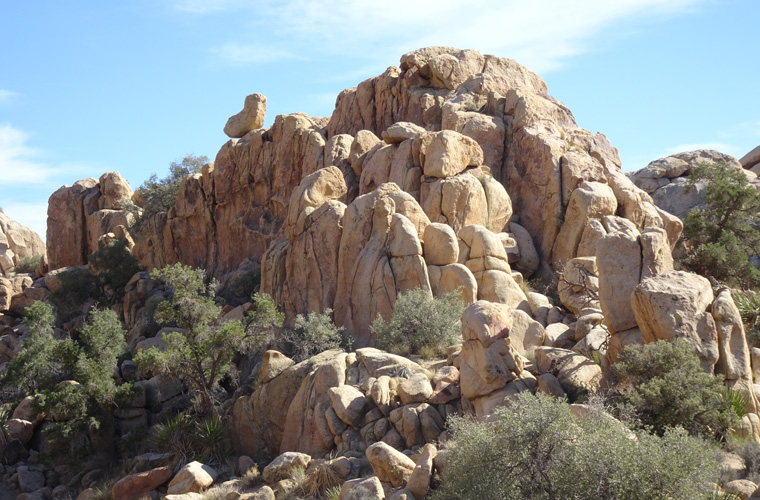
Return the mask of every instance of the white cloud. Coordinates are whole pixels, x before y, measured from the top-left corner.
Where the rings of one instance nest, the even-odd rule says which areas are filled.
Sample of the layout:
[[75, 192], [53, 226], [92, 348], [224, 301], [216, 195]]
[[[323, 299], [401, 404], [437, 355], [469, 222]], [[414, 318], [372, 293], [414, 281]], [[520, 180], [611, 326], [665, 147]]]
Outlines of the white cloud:
[[300, 59], [296, 55], [286, 50], [270, 46], [253, 44], [247, 44], [229, 43], [219, 47], [212, 49], [212, 53], [229, 63], [237, 65], [268, 62], [286, 59]]
[[21, 224], [35, 231], [45, 241], [47, 225], [47, 203], [6, 203], [4, 202], [2, 206], [4, 212], [7, 216]]
[[[257, 26], [276, 26], [275, 37], [292, 53], [307, 54], [311, 57], [340, 54], [349, 58], [386, 64], [404, 52], [428, 45], [449, 45], [461, 48], [475, 48], [482, 52], [513, 58], [540, 73], [559, 67], [570, 56], [589, 50], [593, 39], [616, 22], [634, 17], [650, 20], [682, 12], [703, 0], [578, 0], [571, 2], [564, 0], [508, 0], [497, 3], [490, 0], [420, 0], [413, 2], [406, 0], [387, 0], [383, 2], [369, 2], [365, 0], [287, 0], [268, 4], [252, 2], [245, 7], [255, 11]], [[238, 1], [187, 0], [184, 4], [203, 5], [209, 11], [215, 9], [243, 8]]]
[[6, 104], [12, 102], [18, 95], [17, 93], [9, 90], [0, 89], [0, 104]]

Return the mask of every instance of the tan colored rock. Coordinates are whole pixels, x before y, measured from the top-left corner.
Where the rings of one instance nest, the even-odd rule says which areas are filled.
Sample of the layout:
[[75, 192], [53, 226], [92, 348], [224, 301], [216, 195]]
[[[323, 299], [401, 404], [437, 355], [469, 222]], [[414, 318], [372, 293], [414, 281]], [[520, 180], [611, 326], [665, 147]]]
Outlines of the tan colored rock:
[[287, 452], [280, 455], [264, 468], [262, 472], [262, 476], [265, 482], [272, 484], [278, 481], [291, 478], [293, 474], [294, 469], [301, 468], [305, 470], [312, 459], [309, 455], [303, 453], [293, 452]]
[[422, 373], [417, 373], [407, 379], [402, 380], [398, 386], [398, 394], [403, 405], [415, 403], [420, 403], [426, 401], [433, 393], [433, 388], [427, 376]]
[[343, 483], [338, 500], [382, 500], [386, 498], [382, 485], [377, 476], [371, 476], [367, 478], [359, 478], [350, 480]]
[[607, 328], [613, 333], [636, 327], [637, 323], [631, 304], [631, 296], [640, 279], [642, 266], [641, 255], [640, 234], [633, 223], [620, 217], [609, 216], [602, 220], [608, 233], [600, 239], [597, 245], [597, 256], [596, 263], [599, 275], [599, 299]]
[[163, 484], [172, 477], [172, 470], [168, 467], [162, 467], [127, 476], [121, 479], [114, 484], [111, 493], [113, 500], [139, 500], [149, 493]]
[[607, 184], [596, 182], [582, 182], [571, 194], [569, 203], [564, 216], [564, 221], [555, 242], [552, 254], [555, 269], [561, 269], [565, 267], [565, 263], [577, 256], [578, 247], [581, 242], [584, 231], [591, 219], [600, 219], [605, 216], [614, 215], [617, 209], [617, 200], [613, 191]]
[[419, 138], [420, 144], [420, 153], [422, 160], [424, 174], [429, 177], [445, 178], [453, 176], [463, 171], [466, 167], [480, 165], [483, 161], [483, 152], [477, 142], [457, 132], [449, 130], [445, 130], [438, 132], [425, 134]]
[[294, 361], [278, 351], [269, 350], [264, 353], [262, 358], [261, 365], [259, 369], [258, 376], [261, 383], [266, 383], [273, 379], [286, 369], [295, 364], [295, 361]]
[[464, 397], [471, 399], [488, 394], [503, 387], [516, 377], [511, 368], [516, 366], [515, 355], [505, 339], [499, 339], [487, 347], [477, 340], [465, 341], [462, 347], [462, 351], [459, 356], [461, 377], [461, 392]]
[[359, 181], [359, 194], [363, 195], [375, 190], [380, 185], [390, 181], [391, 168], [394, 158], [397, 149], [392, 145], [380, 143], [366, 153], [362, 165], [362, 169]]
[[735, 479], [737, 480], [730, 481], [723, 486], [724, 491], [737, 496], [742, 500], [748, 500], [758, 488], [758, 484], [746, 479]]
[[457, 263], [459, 254], [459, 246], [457, 242], [457, 237], [452, 228], [446, 224], [436, 223], [432, 223], [425, 228], [423, 239], [423, 253], [425, 261], [428, 265], [442, 266]]
[[382, 482], [386, 482], [390, 483], [395, 487], [404, 486], [408, 480], [416, 466], [416, 465], [410, 458], [383, 442], [379, 442], [371, 445], [367, 448], [366, 453], [368, 459], [377, 478]]
[[132, 198], [133, 192], [127, 181], [117, 172], [106, 172], [99, 179], [99, 187], [101, 195], [98, 201], [98, 207], [102, 210], [122, 210], [122, 200], [128, 200]]
[[84, 236], [84, 230], [86, 226], [84, 201], [86, 197], [97, 190], [97, 183], [95, 179], [90, 178], [78, 181], [72, 186], [63, 186], [53, 193], [48, 202], [47, 249], [50, 271], [63, 267], [82, 265], [86, 262], [87, 241]]
[[543, 346], [535, 349], [535, 364], [541, 374], [550, 373], [556, 377], [563, 389], [572, 401], [585, 394], [592, 393], [599, 387], [602, 376], [601, 368], [586, 356], [564, 349]]
[[265, 118], [267, 101], [266, 97], [258, 93], [248, 95], [245, 99], [243, 110], [237, 114], [230, 117], [227, 122], [224, 128], [224, 132], [228, 137], [235, 138], [240, 138], [246, 135], [250, 131], [259, 129], [263, 126]]
[[428, 492], [433, 470], [433, 461], [437, 455], [437, 450], [435, 446], [428, 443], [423, 447], [421, 455], [405, 487], [413, 496], [413, 498], [425, 498]]
[[661, 228], [647, 228], [641, 234], [642, 260], [641, 279], [666, 273], [673, 270], [673, 262], [672, 253], [666, 230]]
[[[437, 297], [454, 291], [459, 291], [461, 296], [462, 301], [466, 304], [471, 304], [477, 300], [477, 295], [478, 285], [473, 274], [465, 265], [456, 263], [439, 267], [440, 273], [440, 277], [437, 288], [434, 292]], [[436, 266], [429, 266], [431, 268]]]
[[709, 282], [706, 278], [682, 271], [672, 271], [665, 274], [645, 279], [637, 286], [631, 300], [633, 313], [646, 343], [662, 340], [672, 341], [679, 337], [691, 342], [701, 359], [703, 368], [711, 374], [719, 356], [719, 345], [714, 318], [706, 310], [713, 301], [713, 293]]
[[358, 428], [364, 416], [364, 411], [367, 405], [367, 400], [364, 394], [353, 386], [347, 385], [331, 388], [328, 392], [333, 408], [340, 419], [347, 424]]
[[357, 132], [350, 149], [349, 159], [352, 169], [357, 176], [361, 176], [363, 169], [363, 163], [366, 157], [366, 154], [374, 148], [381, 140], [369, 130], [361, 130]]
[[32, 438], [34, 430], [34, 425], [31, 421], [18, 419], [8, 419], [3, 426], [3, 430], [8, 438], [10, 440], [17, 439], [26, 445]]
[[600, 308], [599, 299], [599, 283], [597, 263], [596, 257], [578, 257], [567, 261], [563, 273], [558, 282], [559, 298], [563, 305], [576, 315], [581, 315], [584, 310]]
[[509, 337], [514, 319], [511, 308], [507, 305], [480, 300], [472, 304], [466, 308], [462, 316], [462, 336], [465, 341], [476, 340], [487, 347], [497, 340]]
[[535, 348], [543, 345], [546, 337], [545, 329], [539, 322], [532, 319], [530, 315], [524, 311], [516, 309], [512, 311], [512, 325], [509, 331], [509, 336], [510, 344], [520, 355], [527, 356], [532, 356]]
[[382, 138], [386, 143], [391, 144], [399, 143], [405, 140], [414, 138], [425, 133], [425, 129], [411, 122], [399, 122], [394, 124], [384, 131], [382, 133]]
[[420, 193], [420, 205], [431, 221], [447, 224], [457, 233], [463, 226], [476, 224], [483, 225], [488, 224], [488, 204], [484, 189], [478, 180], [471, 174], [465, 172], [455, 176], [443, 179], [431, 178], [425, 178], [421, 184]]
[[168, 486], [167, 494], [171, 495], [175, 494], [198, 493], [206, 489], [213, 484], [217, 477], [217, 473], [211, 466], [194, 461], [187, 464], [179, 470]]
[[478, 299], [504, 304], [516, 309], [518, 308], [529, 311], [530, 307], [525, 294], [511, 275], [501, 271], [492, 270], [488, 270], [483, 272], [478, 283]]
[[483, 174], [477, 178], [482, 184], [486, 196], [488, 211], [488, 219], [485, 225], [493, 232], [498, 233], [508, 228], [513, 211], [511, 200], [506, 190], [502, 184], [495, 180], [491, 174]]
[[543, 373], [537, 379], [537, 383], [538, 391], [558, 398], [565, 399], [567, 396], [558, 379], [551, 373]]
[[305, 219], [308, 215], [307, 208], [319, 208], [323, 203], [329, 200], [339, 200], [346, 194], [347, 188], [342, 172], [336, 166], [330, 166], [318, 170], [305, 177], [293, 191], [290, 197], [288, 208], [287, 222], [291, 239], [305, 230]]
[[0, 278], [4, 275], [8, 275], [22, 259], [39, 255], [45, 255], [46, 251], [44, 243], [39, 236], [35, 232], [13, 220], [0, 211]]

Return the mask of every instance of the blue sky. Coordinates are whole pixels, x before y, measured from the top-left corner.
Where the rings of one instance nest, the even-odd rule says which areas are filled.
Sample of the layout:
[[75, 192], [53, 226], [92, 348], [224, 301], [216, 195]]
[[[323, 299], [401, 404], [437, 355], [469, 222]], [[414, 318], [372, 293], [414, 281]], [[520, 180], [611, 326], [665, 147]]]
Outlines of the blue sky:
[[639, 169], [655, 158], [707, 146], [740, 157], [760, 143], [760, 39], [757, 32], [760, 4], [757, 0], [564, 0], [438, 1], [282, 0], [271, 2], [232, 0], [126, 0], [121, 2], [40, 0], [35, 2], [4, 2], [0, 10], [0, 205], [8, 215], [44, 235], [47, 199], [59, 186], [116, 169], [136, 188], [153, 172], [165, 176], [170, 162], [189, 153], [213, 157], [228, 138], [221, 132], [228, 117], [241, 109], [245, 95], [259, 91], [268, 97], [267, 124], [278, 114], [303, 111], [313, 116], [330, 116], [338, 92], [397, 64], [402, 53], [427, 45], [450, 45], [516, 59], [545, 78], [551, 94], [569, 106], [581, 127], [605, 133], [620, 151], [625, 171]]

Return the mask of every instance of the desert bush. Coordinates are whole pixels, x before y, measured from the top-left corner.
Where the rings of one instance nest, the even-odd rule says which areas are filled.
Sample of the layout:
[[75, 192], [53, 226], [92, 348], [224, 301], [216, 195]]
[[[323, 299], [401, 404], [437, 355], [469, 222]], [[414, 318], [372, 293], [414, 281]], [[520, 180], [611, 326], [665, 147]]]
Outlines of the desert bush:
[[[59, 437], [61, 443], [79, 446], [72, 436], [85, 431], [99, 429], [102, 421], [109, 417], [117, 399], [131, 389], [130, 384], [116, 385], [112, 374], [119, 358], [126, 350], [125, 333], [115, 312], [108, 310], [92, 310], [86, 322], [73, 338], [56, 339], [53, 334], [53, 321], [52, 306], [38, 301], [27, 309], [24, 321], [29, 330], [29, 336], [19, 354], [10, 361], [2, 382], [20, 387], [35, 398], [35, 403], [44, 413], [53, 417], [47, 432]], [[85, 452], [86, 448], [68, 451]]]
[[131, 210], [136, 216], [136, 224], [139, 228], [141, 221], [145, 220], [160, 212], [170, 210], [175, 204], [180, 183], [187, 175], [201, 173], [203, 166], [209, 161], [206, 156], [187, 155], [179, 161], [171, 162], [168, 175], [160, 180], [154, 172], [136, 191], [136, 198], [140, 199], [141, 210]]
[[157, 424], [152, 428], [150, 442], [156, 452], [168, 452], [173, 455], [177, 463], [182, 463], [190, 459], [198, 460], [205, 463], [212, 463], [221, 464], [231, 454], [231, 443], [229, 435], [229, 430], [222, 420], [216, 416], [200, 418], [194, 418], [184, 412], [180, 412], [166, 420], [166, 422]]
[[628, 345], [620, 354], [612, 369], [617, 379], [616, 398], [618, 408], [630, 410], [643, 426], [650, 426], [657, 434], [663, 434], [668, 428], [680, 426], [693, 435], [712, 436], [724, 436], [730, 428], [738, 424], [740, 419], [737, 406], [728, 390], [724, 387], [722, 376], [714, 376], [704, 372], [693, 346], [687, 340], [677, 339], [673, 342], [660, 341], [644, 345]]
[[296, 316], [292, 330], [284, 332], [282, 340], [284, 345], [284, 350], [297, 362], [301, 361], [330, 349], [350, 348], [350, 341], [342, 336], [342, 328], [336, 327], [331, 318], [332, 310], [328, 308], [323, 313], [319, 314], [312, 312], [305, 316], [300, 314]]
[[210, 417], [217, 414], [215, 393], [221, 380], [226, 377], [236, 378], [234, 360], [238, 355], [260, 347], [262, 339], [261, 329], [279, 319], [273, 311], [273, 305], [262, 305], [271, 299], [254, 296], [255, 309], [248, 321], [248, 329], [238, 320], [217, 323], [222, 308], [216, 304], [214, 285], [204, 283], [205, 271], [178, 264], [151, 272], [151, 278], [163, 280], [173, 291], [171, 300], [162, 301], [156, 308], [154, 318], [160, 324], [172, 324], [183, 330], [163, 335], [164, 349], [151, 348], [140, 352], [133, 359], [141, 368], [171, 375], [185, 382], [191, 390], [197, 407], [204, 416]]
[[693, 186], [700, 182], [707, 182], [703, 205], [692, 210], [685, 218], [683, 235], [688, 244], [689, 255], [682, 263], [701, 274], [713, 277], [732, 286], [752, 287], [760, 285], [760, 270], [750, 260], [752, 256], [760, 254], [760, 231], [758, 227], [760, 208], [760, 194], [749, 182], [741, 169], [734, 168], [723, 162], [701, 163], [691, 170], [687, 186]]
[[738, 291], [740, 290], [732, 290], [732, 297], [741, 315], [745, 328], [745, 335], [749, 344], [754, 347], [760, 347], [760, 324], [757, 323], [760, 316], [760, 294], [754, 290]]
[[449, 420], [454, 443], [439, 456], [446, 465], [441, 477], [441, 485], [429, 495], [435, 500], [585, 499], [600, 498], [611, 500], [706, 499], [710, 493], [702, 489], [718, 476], [718, 466], [712, 446], [680, 429], [669, 429], [661, 437], [641, 431], [634, 433], [622, 423], [597, 410], [581, 418], [574, 417], [567, 402], [542, 394], [519, 393], [507, 406], [499, 407], [495, 413], [495, 422], [485, 422], [459, 417]]
[[397, 297], [390, 320], [386, 321], [379, 314], [370, 327], [376, 338], [376, 347], [400, 355], [418, 354], [427, 357], [444, 355], [448, 346], [461, 342], [461, 326], [460, 319], [465, 307], [458, 292], [454, 291], [437, 298], [432, 297], [429, 292], [421, 289], [415, 289]]
[[33, 273], [36, 269], [40, 262], [42, 255], [38, 254], [36, 255], [28, 256], [21, 259], [19, 261], [15, 266], [15, 273]]

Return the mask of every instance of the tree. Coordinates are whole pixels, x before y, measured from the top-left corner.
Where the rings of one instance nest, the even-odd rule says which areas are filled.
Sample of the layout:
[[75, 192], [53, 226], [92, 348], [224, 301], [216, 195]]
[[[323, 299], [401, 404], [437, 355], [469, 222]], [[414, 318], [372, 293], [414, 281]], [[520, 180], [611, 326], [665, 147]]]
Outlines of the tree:
[[191, 154], [184, 157], [179, 162], [175, 161], [170, 163], [168, 175], [160, 180], [154, 172], [136, 191], [143, 212], [139, 215], [136, 207], [129, 206], [126, 208], [136, 214], [137, 226], [143, 221], [162, 211], [167, 211], [175, 205], [180, 182], [188, 175], [201, 173], [203, 167], [209, 160], [205, 155], [197, 156]]
[[723, 162], [701, 163], [692, 169], [687, 185], [692, 187], [701, 182], [707, 182], [703, 206], [693, 209], [684, 220], [684, 237], [688, 244], [689, 254], [683, 263], [698, 273], [713, 277], [732, 286], [754, 287], [760, 285], [760, 271], [751, 261], [751, 257], [760, 254], [760, 231], [758, 227], [760, 212], [760, 194], [749, 183], [742, 170], [734, 168]]
[[[109, 418], [117, 399], [127, 393], [131, 388], [130, 384], [116, 385], [113, 375], [119, 357], [126, 352], [125, 332], [116, 313], [111, 310], [93, 310], [74, 338], [65, 338], [58, 340], [54, 337], [52, 305], [37, 301], [26, 310], [24, 322], [30, 332], [19, 354], [10, 361], [2, 383], [15, 385], [34, 397], [36, 405], [46, 414], [52, 416], [52, 424], [48, 431], [63, 438], [62, 442], [74, 447], [77, 441], [70, 438], [78, 432], [99, 428], [104, 420]], [[84, 449], [68, 450], [80, 454]]]
[[680, 429], [669, 430], [661, 437], [643, 431], [633, 432], [621, 422], [593, 406], [587, 415], [576, 418], [565, 401], [546, 395], [523, 392], [508, 400], [508, 404], [497, 408], [491, 421], [478, 421], [464, 417], [456, 417], [449, 420], [454, 442], [445, 451], [445, 467], [441, 475], [441, 485], [429, 495], [433, 500], [548, 500], [552, 499], [667, 500], [708, 499], [709, 495], [704, 489], [709, 481], [717, 479], [719, 467], [714, 455], [714, 447]]
[[677, 339], [672, 342], [660, 341], [643, 345], [629, 345], [621, 352], [612, 368], [618, 382], [616, 387], [618, 406], [624, 412], [631, 410], [640, 423], [661, 435], [669, 428], [679, 426], [684, 428], [692, 434], [705, 436], [724, 435], [741, 420], [722, 382], [722, 376], [714, 376], [704, 372], [692, 345], [687, 340]]
[[369, 328], [376, 336], [376, 347], [399, 355], [418, 354], [428, 357], [445, 354], [446, 347], [461, 342], [461, 330], [460, 319], [465, 307], [457, 290], [435, 299], [426, 290], [415, 289], [397, 297], [390, 320], [386, 322], [379, 314]]
[[224, 377], [234, 375], [234, 360], [237, 355], [258, 347], [266, 336], [261, 334], [262, 330], [281, 325], [283, 317], [276, 313], [268, 296], [254, 297], [255, 308], [248, 317], [249, 329], [239, 319], [218, 324], [217, 320], [221, 313], [221, 307], [215, 304], [215, 287], [204, 283], [205, 271], [178, 264], [151, 272], [151, 277], [161, 280], [174, 290], [171, 300], [160, 302], [154, 316], [158, 324], [174, 324], [183, 331], [166, 334], [162, 337], [165, 347], [161, 349], [153, 348], [142, 351], [135, 356], [134, 361], [142, 368], [174, 376], [188, 384], [195, 398], [196, 405], [203, 415], [212, 416], [217, 414], [214, 393]]

